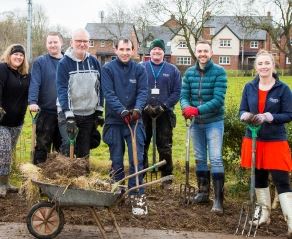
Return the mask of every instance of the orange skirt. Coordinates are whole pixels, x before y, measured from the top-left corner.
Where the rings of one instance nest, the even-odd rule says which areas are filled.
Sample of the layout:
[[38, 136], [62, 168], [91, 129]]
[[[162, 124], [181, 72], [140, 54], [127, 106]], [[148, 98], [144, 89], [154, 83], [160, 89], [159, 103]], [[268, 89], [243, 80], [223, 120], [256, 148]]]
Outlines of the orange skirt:
[[[263, 141], [257, 141], [256, 146], [256, 169], [270, 169], [281, 170], [290, 172], [292, 170], [292, 166], [291, 153], [289, 145], [287, 141], [275, 141], [271, 142]], [[251, 168], [252, 148], [252, 139], [245, 137], [243, 139], [241, 151], [241, 166], [247, 168]]]

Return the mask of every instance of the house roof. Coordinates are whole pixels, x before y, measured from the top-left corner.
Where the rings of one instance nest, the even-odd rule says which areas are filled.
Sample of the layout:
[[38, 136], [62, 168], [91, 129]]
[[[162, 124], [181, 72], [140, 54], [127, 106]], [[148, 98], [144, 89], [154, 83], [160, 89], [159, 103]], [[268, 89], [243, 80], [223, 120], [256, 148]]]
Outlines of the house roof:
[[86, 27], [84, 28], [89, 32], [90, 36], [90, 39], [99, 40], [111, 40], [119, 38], [121, 36], [130, 37], [134, 29], [132, 24], [126, 23], [119, 24], [117, 23], [87, 23]]
[[[168, 44], [167, 43], [171, 41], [171, 39], [174, 34], [170, 31], [168, 27], [164, 26], [149, 26], [145, 32], [145, 37], [147, 41], [151, 41], [157, 38], [161, 39], [164, 41], [166, 49], [165, 48], [165, 53], [166, 55], [170, 55], [171, 53], [171, 47], [166, 45]], [[142, 32], [138, 30], [137, 31], [137, 37], [140, 44], [143, 40]], [[143, 51], [140, 46], [138, 53], [142, 55]], [[149, 49], [147, 47], [146, 52], [147, 53], [149, 53]]]
[[[267, 35], [266, 31], [262, 30], [257, 30], [249, 31], [246, 29], [241, 25], [237, 16], [211, 16], [209, 20], [206, 21], [205, 26], [206, 27], [214, 28], [214, 35], [216, 35], [226, 26], [241, 40], [266, 40], [266, 35]], [[268, 18], [263, 16], [262, 19], [264, 20]]]

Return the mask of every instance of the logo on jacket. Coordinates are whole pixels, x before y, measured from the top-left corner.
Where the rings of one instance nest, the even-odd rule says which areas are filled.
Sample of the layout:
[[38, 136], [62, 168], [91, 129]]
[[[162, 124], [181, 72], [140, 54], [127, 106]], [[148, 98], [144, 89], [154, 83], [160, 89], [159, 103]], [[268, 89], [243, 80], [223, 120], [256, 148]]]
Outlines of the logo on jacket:
[[136, 84], [136, 79], [129, 79], [129, 82], [133, 84]]
[[170, 74], [164, 73], [163, 72], [163, 77], [170, 77]]
[[270, 97], [269, 100], [270, 102], [274, 103], [278, 103], [279, 101], [279, 99], [274, 98]]

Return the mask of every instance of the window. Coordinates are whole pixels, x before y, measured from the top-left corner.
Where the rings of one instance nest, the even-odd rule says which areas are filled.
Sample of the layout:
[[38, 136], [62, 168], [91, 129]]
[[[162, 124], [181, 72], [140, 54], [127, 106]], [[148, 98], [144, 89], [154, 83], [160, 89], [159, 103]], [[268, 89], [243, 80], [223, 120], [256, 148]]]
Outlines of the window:
[[102, 40], [100, 42], [100, 47], [105, 47], [105, 42], [106, 41]]
[[210, 28], [210, 36], [216, 35], [215, 34], [215, 28], [211, 27], [213, 28]]
[[191, 57], [177, 57], [176, 61], [177, 65], [191, 65]]
[[89, 47], [94, 47], [94, 41], [93, 40], [89, 40]]
[[179, 41], [178, 47], [181, 48], [187, 48], [187, 44], [186, 41], [180, 40], [182, 41]]
[[259, 46], [258, 41], [251, 41], [250, 44], [250, 48], [258, 48], [258, 44]]
[[230, 63], [230, 57], [228, 56], [219, 56], [219, 64], [224, 65], [229, 65]]
[[149, 49], [151, 42], [152, 41], [147, 41], [146, 44], [146, 45]]
[[168, 41], [166, 45], [167, 46], [171, 46], [171, 41]]
[[229, 39], [220, 39], [220, 47], [231, 47], [231, 40]]
[[286, 57], [286, 64], [288, 65], [292, 63], [290, 62], [288, 57]]

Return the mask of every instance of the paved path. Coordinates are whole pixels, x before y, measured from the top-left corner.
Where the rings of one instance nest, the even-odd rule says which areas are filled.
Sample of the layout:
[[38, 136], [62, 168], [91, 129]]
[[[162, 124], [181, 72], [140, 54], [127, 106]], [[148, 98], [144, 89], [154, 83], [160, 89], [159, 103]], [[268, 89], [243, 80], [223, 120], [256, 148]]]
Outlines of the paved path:
[[[236, 236], [228, 234], [210, 233], [197, 232], [193, 232], [179, 231], [181, 232], [162, 230], [146, 230], [139, 228], [121, 228], [122, 234], [125, 239], [236, 239], [245, 238], [247, 237]], [[98, 231], [97, 227], [93, 226], [67, 225], [65, 224], [64, 228], [57, 238], [58, 239], [73, 239], [71, 238], [86, 239], [91, 238], [93, 239], [102, 238]], [[0, 239], [34, 239], [29, 233], [24, 223], [0, 223]], [[117, 235], [113, 233], [108, 233], [108, 239], [118, 239]], [[256, 239], [271, 239], [276, 237], [265, 237], [257, 236]], [[284, 237], [277, 237], [279, 239], [284, 239]]]

